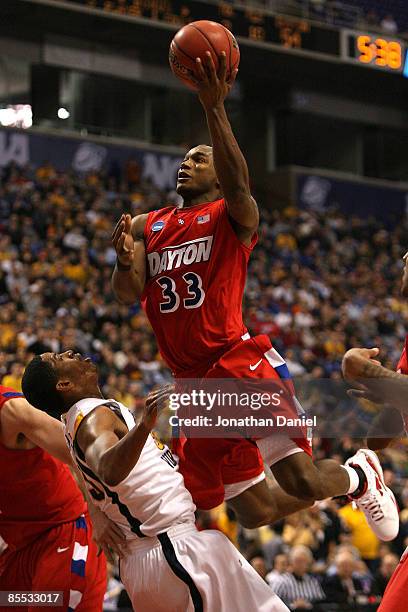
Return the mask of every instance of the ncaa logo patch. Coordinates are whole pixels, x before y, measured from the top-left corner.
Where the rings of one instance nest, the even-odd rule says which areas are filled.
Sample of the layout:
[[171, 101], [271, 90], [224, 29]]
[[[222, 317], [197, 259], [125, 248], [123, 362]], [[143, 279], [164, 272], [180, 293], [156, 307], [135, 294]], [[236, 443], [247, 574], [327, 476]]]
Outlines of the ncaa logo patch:
[[156, 221], [152, 226], [152, 231], [155, 232], [162, 230], [165, 224], [163, 221]]

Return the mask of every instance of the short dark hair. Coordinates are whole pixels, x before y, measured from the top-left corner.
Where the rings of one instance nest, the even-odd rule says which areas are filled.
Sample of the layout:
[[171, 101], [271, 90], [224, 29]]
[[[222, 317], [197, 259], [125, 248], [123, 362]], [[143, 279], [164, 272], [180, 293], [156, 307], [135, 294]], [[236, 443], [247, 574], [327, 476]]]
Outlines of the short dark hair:
[[40, 355], [36, 355], [29, 363], [26, 368], [22, 378], [22, 390], [25, 397], [30, 404], [39, 409], [54, 417], [59, 418], [60, 414], [64, 412], [65, 406], [61, 395], [56, 388], [58, 377], [56, 370], [50, 363], [42, 359]]

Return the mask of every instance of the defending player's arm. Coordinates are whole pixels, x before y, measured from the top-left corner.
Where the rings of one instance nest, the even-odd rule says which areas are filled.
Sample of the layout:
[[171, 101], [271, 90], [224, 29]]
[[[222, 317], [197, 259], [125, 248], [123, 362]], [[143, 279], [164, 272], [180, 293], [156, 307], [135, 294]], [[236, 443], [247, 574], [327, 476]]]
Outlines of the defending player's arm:
[[382, 450], [391, 445], [394, 441], [399, 439], [404, 436], [404, 423], [400, 412], [396, 408], [390, 407], [383, 407], [375, 417], [370, 425], [367, 435], [367, 444], [368, 448], [375, 451]]
[[408, 376], [383, 367], [380, 362], [375, 359], [379, 352], [378, 348], [369, 349], [359, 348], [353, 348], [346, 352], [343, 358], [342, 367], [344, 378], [350, 381], [357, 382], [360, 388], [356, 390], [355, 395], [368, 399], [376, 403], [388, 405], [399, 411], [403, 415], [408, 414]]
[[111, 549], [118, 554], [123, 554], [126, 546], [126, 541], [120, 529], [93, 504], [85, 485], [82, 475], [74, 463], [65, 440], [64, 431], [62, 423], [44, 412], [35, 408], [23, 397], [8, 399], [2, 410], [2, 418], [7, 424], [7, 430], [17, 435], [22, 434], [34, 444], [40, 447], [54, 457], [68, 465], [87, 503], [93, 527], [93, 538], [100, 550], [104, 550], [108, 558], [112, 560]]
[[121, 419], [106, 406], [102, 405], [97, 408], [84, 419], [78, 430], [76, 439], [85, 456], [87, 464], [101, 480], [109, 486], [116, 486], [126, 478], [138, 461], [149, 434], [154, 425], [159, 410], [168, 399], [169, 389], [164, 388], [149, 394], [146, 400], [143, 416], [139, 424], [129, 431]]
[[23, 397], [9, 399], [5, 404], [2, 410], [2, 418], [6, 420], [8, 431], [14, 431], [16, 435], [22, 434], [33, 443], [47, 451], [50, 454], [68, 465], [72, 465], [72, 459], [67, 445], [65, 440], [62, 423], [46, 414], [46, 413], [35, 408]]
[[145, 250], [143, 238], [143, 232], [146, 221], [147, 215], [143, 214], [136, 217], [132, 220], [130, 215], [122, 215], [116, 226], [112, 235], [112, 243], [116, 251], [117, 259], [112, 278], [112, 287], [116, 298], [121, 302], [128, 305], [135, 303], [139, 299], [144, 289], [146, 272], [145, 265]]
[[197, 84], [199, 89], [199, 98], [204, 108], [211, 137], [213, 148], [214, 165], [231, 218], [251, 236], [257, 229], [259, 221], [259, 215], [257, 205], [250, 192], [249, 172], [246, 161], [234, 136], [224, 105], [224, 101], [230, 90], [238, 70], [234, 71], [230, 82], [226, 82], [226, 56], [224, 52], [220, 58], [220, 67], [217, 75], [210, 52], [208, 52], [204, 63], [197, 57], [197, 71], [200, 78]]

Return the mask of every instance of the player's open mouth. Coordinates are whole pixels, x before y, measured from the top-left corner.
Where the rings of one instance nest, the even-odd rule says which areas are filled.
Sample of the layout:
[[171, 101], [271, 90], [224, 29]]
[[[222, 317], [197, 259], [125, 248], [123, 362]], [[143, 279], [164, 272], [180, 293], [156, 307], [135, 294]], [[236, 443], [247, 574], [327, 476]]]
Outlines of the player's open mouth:
[[92, 359], [90, 357], [86, 357], [86, 358], [81, 355], [83, 354], [77, 353], [74, 356], [75, 359], [80, 361], [87, 362], [92, 362]]
[[180, 172], [178, 175], [178, 182], [185, 182], [185, 181], [190, 179], [191, 177], [191, 176], [184, 172]]

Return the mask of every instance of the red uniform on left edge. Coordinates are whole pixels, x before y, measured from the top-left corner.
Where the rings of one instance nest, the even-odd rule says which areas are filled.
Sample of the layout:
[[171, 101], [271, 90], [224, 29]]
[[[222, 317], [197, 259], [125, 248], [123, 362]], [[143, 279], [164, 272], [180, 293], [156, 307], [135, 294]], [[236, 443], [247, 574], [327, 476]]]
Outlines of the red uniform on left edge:
[[[408, 599], [408, 547], [403, 554], [397, 567], [389, 581], [381, 603], [377, 612], [394, 612], [406, 609], [406, 603]], [[407, 335], [401, 356], [396, 369], [402, 374], [408, 375], [408, 335]], [[408, 432], [408, 416], [404, 416], [405, 430]]]
[[[86, 504], [67, 466], [38, 447], [26, 450], [8, 449], [0, 441], [0, 591], [64, 591], [64, 606], [53, 608], [57, 610], [85, 612], [101, 610], [106, 584], [106, 563], [103, 555], [97, 556], [97, 548], [91, 537], [92, 531]], [[0, 386], [0, 411], [9, 399], [23, 397], [22, 393]], [[48, 610], [48, 606], [26, 606], [17, 609], [28, 611]], [[0, 610], [6, 612], [11, 608], [0, 606]]]

